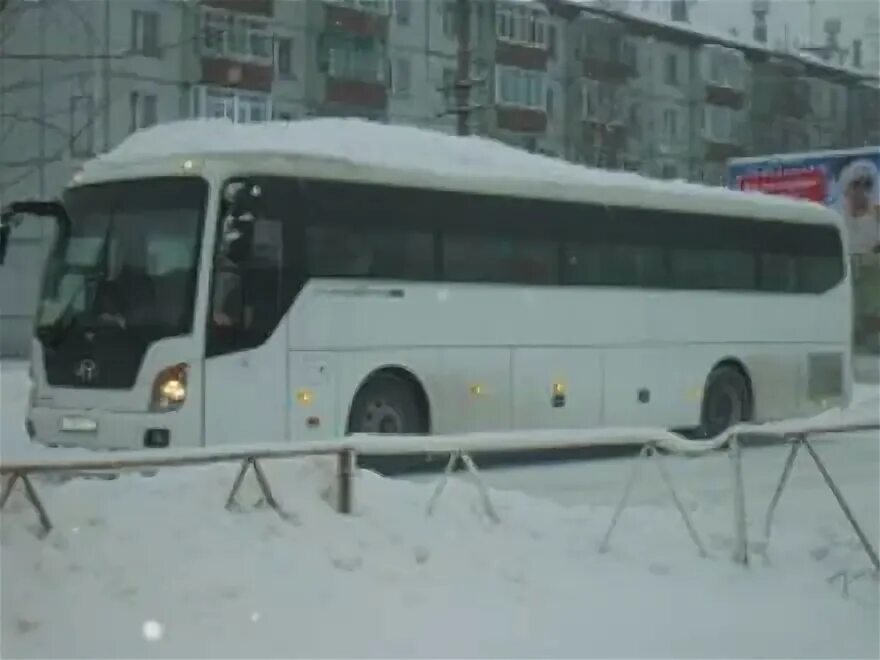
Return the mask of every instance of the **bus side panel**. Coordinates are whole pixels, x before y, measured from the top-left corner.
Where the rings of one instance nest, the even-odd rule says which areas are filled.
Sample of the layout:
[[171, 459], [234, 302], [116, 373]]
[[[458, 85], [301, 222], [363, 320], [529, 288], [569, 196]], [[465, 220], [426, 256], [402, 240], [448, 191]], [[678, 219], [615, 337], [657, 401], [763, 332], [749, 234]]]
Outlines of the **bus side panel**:
[[568, 429], [600, 426], [602, 422], [603, 388], [602, 379], [602, 351], [597, 349], [559, 348], [548, 349], [538, 348], [525, 348], [513, 350], [513, 429]]
[[440, 409], [446, 413], [442, 418], [438, 416], [435, 433], [452, 433], [510, 429], [512, 424], [512, 395], [511, 370], [512, 350], [505, 348], [446, 348], [441, 351], [441, 368]]
[[686, 412], [681, 384], [681, 356], [684, 351], [679, 347], [669, 346], [649, 349], [620, 347], [605, 351], [605, 424], [611, 426], [653, 425], [669, 427], [679, 426], [685, 419]]
[[288, 371], [289, 375], [288, 392], [289, 427], [291, 439], [295, 441], [330, 439], [339, 434], [337, 409], [339, 405], [337, 394], [338, 363], [345, 355], [331, 352], [307, 351], [291, 351], [288, 355]]

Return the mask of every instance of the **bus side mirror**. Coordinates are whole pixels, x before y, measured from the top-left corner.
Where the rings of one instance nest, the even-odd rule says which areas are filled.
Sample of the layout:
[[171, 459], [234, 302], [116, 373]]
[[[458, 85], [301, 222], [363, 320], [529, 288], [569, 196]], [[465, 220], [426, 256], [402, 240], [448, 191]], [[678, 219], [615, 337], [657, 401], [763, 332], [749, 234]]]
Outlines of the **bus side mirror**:
[[0, 222], [0, 267], [5, 263], [5, 259], [8, 247], [9, 236], [11, 232], [11, 219], [3, 218]]
[[234, 260], [242, 250], [236, 248], [240, 245], [247, 244], [253, 231], [253, 224], [262, 207], [262, 190], [259, 185], [250, 183], [246, 181], [237, 180], [228, 182], [223, 189], [222, 208], [222, 222], [220, 228], [220, 238], [219, 247], [220, 253]]
[[40, 217], [52, 217], [58, 225], [58, 238], [68, 235], [70, 228], [70, 220], [63, 206], [59, 202], [25, 201], [23, 202], [14, 202], [0, 210], [0, 266], [4, 263], [12, 230], [22, 222], [25, 215], [32, 215]]

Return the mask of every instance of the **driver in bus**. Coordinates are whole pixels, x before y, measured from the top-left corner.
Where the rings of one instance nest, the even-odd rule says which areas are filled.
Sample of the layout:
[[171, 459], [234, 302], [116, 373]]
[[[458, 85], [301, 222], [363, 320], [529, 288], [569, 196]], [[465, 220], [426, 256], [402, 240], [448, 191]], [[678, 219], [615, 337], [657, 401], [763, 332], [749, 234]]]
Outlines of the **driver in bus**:
[[244, 302], [242, 267], [238, 258], [242, 255], [243, 249], [235, 249], [240, 240], [230, 248], [230, 254], [221, 253], [216, 256], [214, 266], [214, 284], [212, 306], [212, 321], [215, 326], [226, 328], [238, 327], [242, 328], [247, 327], [248, 309]]

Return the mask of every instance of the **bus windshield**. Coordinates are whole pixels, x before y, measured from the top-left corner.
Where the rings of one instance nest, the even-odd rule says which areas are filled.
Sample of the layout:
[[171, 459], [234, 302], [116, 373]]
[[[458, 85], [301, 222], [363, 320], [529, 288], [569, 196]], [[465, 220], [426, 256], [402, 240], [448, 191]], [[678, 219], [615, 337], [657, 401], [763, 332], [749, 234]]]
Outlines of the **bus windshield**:
[[189, 333], [192, 325], [196, 277], [202, 222], [207, 193], [207, 182], [198, 178], [170, 177], [84, 186], [66, 191], [63, 201], [70, 219], [69, 232], [59, 237], [49, 258], [37, 316], [37, 336], [45, 344], [56, 347], [68, 340], [74, 328], [89, 328], [121, 334], [135, 334], [143, 342]]

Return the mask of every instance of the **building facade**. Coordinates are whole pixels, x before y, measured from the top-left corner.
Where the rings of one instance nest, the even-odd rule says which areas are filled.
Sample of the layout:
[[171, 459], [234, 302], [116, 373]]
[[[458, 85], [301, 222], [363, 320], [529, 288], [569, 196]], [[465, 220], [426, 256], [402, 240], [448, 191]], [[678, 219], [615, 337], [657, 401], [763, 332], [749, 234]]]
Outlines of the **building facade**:
[[[8, 0], [0, 8], [0, 202], [57, 195], [83, 161], [114, 147], [132, 132], [156, 123], [191, 117], [225, 117], [236, 122], [286, 120], [310, 116], [354, 116], [454, 133], [459, 112], [465, 114], [469, 131], [533, 151], [592, 166], [637, 171], [652, 177], [722, 183], [727, 158], [743, 155], [880, 144], [880, 88], [877, 71], [859, 70], [700, 31], [684, 21], [660, 21], [626, 13], [613, 3], [588, 4], [565, 0], [395, 0]], [[17, 232], [0, 280], [0, 354], [24, 354], [28, 349], [41, 266], [53, 228], [29, 224]], [[459, 48], [468, 50], [467, 104], [461, 108], [456, 90]], [[467, 20], [467, 44], [462, 44], [461, 20]]]

